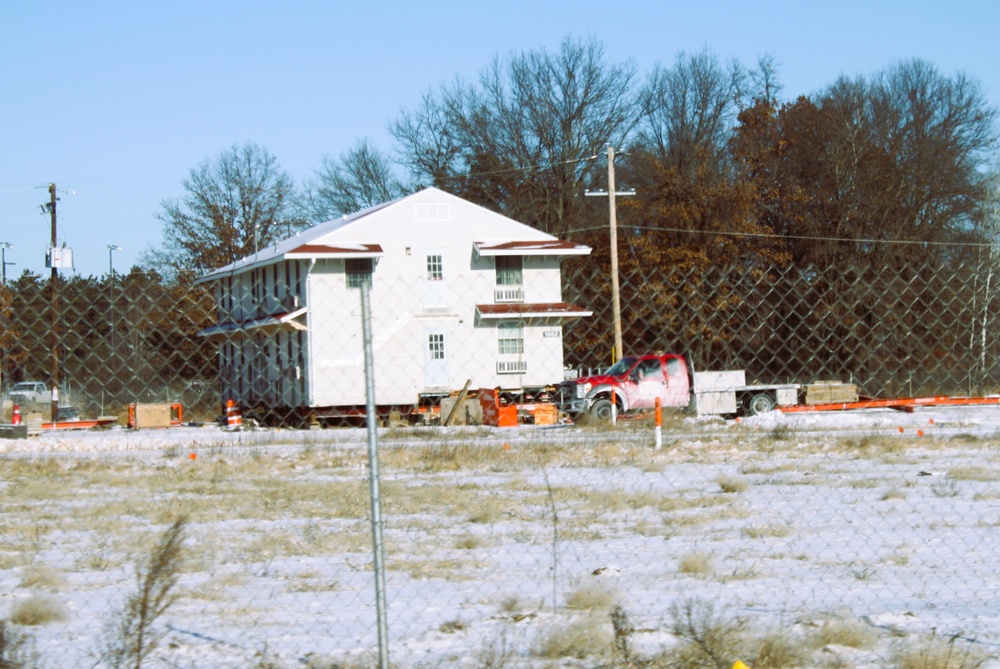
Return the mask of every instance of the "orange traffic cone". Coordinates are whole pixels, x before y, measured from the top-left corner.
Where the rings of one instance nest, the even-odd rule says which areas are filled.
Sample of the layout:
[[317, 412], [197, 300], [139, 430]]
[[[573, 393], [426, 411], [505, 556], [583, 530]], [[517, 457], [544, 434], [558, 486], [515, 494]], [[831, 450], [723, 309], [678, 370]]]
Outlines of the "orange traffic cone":
[[226, 408], [227, 430], [238, 430], [242, 428], [242, 421], [241, 412], [239, 408], [232, 399], [227, 400]]
[[12, 410], [12, 425], [20, 425], [22, 421], [21, 411], [19, 405], [15, 404]]

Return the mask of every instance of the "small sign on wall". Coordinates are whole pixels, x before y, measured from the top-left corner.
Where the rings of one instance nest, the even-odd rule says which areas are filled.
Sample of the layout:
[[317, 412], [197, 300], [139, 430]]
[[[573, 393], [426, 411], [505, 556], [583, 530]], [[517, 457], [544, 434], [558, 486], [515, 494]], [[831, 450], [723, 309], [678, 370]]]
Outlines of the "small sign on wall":
[[561, 330], [547, 330], [543, 332], [543, 338], [561, 338]]

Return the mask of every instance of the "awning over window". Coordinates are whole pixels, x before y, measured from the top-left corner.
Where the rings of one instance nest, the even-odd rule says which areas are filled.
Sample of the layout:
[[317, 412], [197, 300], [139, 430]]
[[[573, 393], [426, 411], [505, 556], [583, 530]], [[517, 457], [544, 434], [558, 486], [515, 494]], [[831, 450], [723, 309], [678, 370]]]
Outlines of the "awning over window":
[[307, 330], [306, 325], [298, 319], [306, 313], [307, 308], [303, 307], [291, 312], [271, 315], [266, 317], [248, 320], [237, 323], [226, 323], [208, 328], [199, 332], [198, 335], [204, 337], [221, 337], [242, 334], [261, 329], [266, 335], [281, 331]]
[[322, 244], [305, 244], [292, 249], [284, 254], [285, 259], [304, 258], [381, 258], [384, 254], [383, 250], [379, 244], [361, 243], [354, 244], [350, 243], [339, 243], [334, 245]]
[[560, 240], [553, 239], [551, 240], [519, 241], [482, 241], [474, 242], [474, 249], [478, 255], [490, 257], [495, 256], [566, 255], [588, 255], [591, 251], [590, 247]]
[[540, 303], [530, 304], [520, 303], [482, 304], [476, 305], [477, 317], [482, 320], [498, 320], [532, 318], [561, 319], [565, 320], [591, 316], [592, 312], [564, 302], [557, 303]]

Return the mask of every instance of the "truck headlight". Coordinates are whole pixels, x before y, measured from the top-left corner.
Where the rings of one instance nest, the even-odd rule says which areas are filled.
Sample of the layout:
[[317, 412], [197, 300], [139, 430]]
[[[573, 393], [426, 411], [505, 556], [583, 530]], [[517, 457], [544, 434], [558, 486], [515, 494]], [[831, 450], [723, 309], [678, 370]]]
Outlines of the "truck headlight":
[[579, 399], [585, 398], [590, 391], [592, 387], [590, 383], [586, 383], [584, 384], [578, 384], [576, 387], [576, 397]]

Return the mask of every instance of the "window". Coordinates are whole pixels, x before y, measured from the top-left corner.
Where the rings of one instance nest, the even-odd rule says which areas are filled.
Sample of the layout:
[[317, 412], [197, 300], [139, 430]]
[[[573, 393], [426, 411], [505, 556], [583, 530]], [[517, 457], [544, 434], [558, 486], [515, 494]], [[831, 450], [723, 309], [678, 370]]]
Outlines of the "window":
[[362, 283], [366, 283], [370, 288], [372, 284], [373, 260], [370, 258], [350, 258], [345, 260], [345, 269], [347, 284], [347, 288], [360, 288]]
[[429, 255], [426, 257], [427, 265], [427, 279], [430, 281], [443, 281], [443, 257], [440, 255]]
[[498, 286], [521, 286], [523, 282], [523, 268], [521, 256], [496, 256], [496, 282]]
[[445, 360], [444, 334], [435, 334], [428, 334], [428, 355], [430, 360]]
[[524, 353], [524, 339], [523, 324], [519, 322], [507, 322], [505, 323], [499, 323], [497, 327], [498, 335], [498, 353], [501, 355], [519, 355]]
[[495, 301], [499, 303], [504, 302], [523, 302], [524, 298], [523, 287], [523, 269], [521, 256], [497, 256], [495, 260], [496, 272], [496, 280]]
[[419, 222], [442, 221], [450, 220], [450, 205], [447, 203], [425, 203], [425, 204], [415, 204], [415, 219]]
[[651, 382], [652, 381], [663, 381], [663, 374], [662, 365], [659, 358], [645, 360], [637, 365], [635, 371], [635, 376], [636, 380]]

